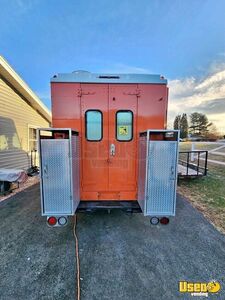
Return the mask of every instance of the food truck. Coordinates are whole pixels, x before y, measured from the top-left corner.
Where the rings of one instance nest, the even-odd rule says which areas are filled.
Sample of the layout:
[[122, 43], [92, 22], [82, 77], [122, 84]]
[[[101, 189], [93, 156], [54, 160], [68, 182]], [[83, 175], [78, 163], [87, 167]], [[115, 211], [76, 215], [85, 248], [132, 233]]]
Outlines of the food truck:
[[41, 186], [41, 197], [42, 215], [47, 217], [49, 225], [60, 226], [67, 224], [67, 217], [74, 214], [78, 211], [88, 211], [98, 209], [105, 209], [120, 208], [129, 211], [142, 211], [145, 216], [151, 216], [151, 223], [166, 223], [169, 217], [175, 214], [179, 131], [166, 129], [167, 120], [168, 94], [167, 80], [163, 76], [148, 74], [98, 74], [85, 71], [75, 71], [75, 72], [55, 75], [51, 80], [52, 128], [39, 128], [39, 143]]

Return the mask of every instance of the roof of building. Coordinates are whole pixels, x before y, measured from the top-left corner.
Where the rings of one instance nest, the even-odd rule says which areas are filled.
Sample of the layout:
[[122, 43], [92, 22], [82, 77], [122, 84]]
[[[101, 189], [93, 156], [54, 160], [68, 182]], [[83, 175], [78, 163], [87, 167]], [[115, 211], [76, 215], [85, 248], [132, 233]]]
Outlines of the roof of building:
[[50, 123], [52, 118], [51, 113], [48, 108], [44, 105], [40, 99], [30, 88], [22, 79], [13, 69], [5, 59], [1, 56], [0, 57], [0, 75], [9, 82], [10, 85], [25, 98], [32, 107], [38, 112], [42, 115], [43, 115]]
[[76, 72], [68, 73], [60, 73], [56, 75], [51, 78], [51, 82], [67, 82], [90, 83], [131, 83], [135, 84], [139, 83], [154, 84], [167, 84], [167, 81], [163, 76], [155, 74], [107, 74], [91, 73], [87, 71], [74, 71]]

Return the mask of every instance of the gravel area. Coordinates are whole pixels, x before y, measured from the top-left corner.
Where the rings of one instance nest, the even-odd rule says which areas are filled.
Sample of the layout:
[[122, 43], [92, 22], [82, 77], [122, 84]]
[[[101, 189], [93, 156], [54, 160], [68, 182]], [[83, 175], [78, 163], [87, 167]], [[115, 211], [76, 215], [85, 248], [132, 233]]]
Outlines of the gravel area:
[[[208, 282], [214, 279], [220, 282], [222, 289], [217, 295], [208, 295], [210, 299], [225, 299], [225, 272], [225, 236], [218, 232], [203, 216], [184, 199], [177, 195], [177, 214], [167, 226], [150, 226], [149, 218], [139, 214], [126, 214], [118, 210], [109, 213], [101, 211], [90, 214], [79, 213], [77, 217], [77, 231], [79, 242], [81, 289], [81, 300], [145, 300], [208, 299], [203, 297], [196, 297], [178, 292], [178, 280], [183, 280], [199, 282]], [[49, 228], [46, 224], [46, 218], [40, 216], [40, 194], [39, 185], [36, 184], [0, 204], [0, 255], [1, 259], [0, 270], [1, 277], [0, 284], [0, 299], [7, 300], [45, 300], [49, 299], [72, 300], [76, 299], [76, 267], [75, 246], [72, 229], [72, 219], [67, 226], [62, 228]]]
[[0, 202], [1, 202], [7, 199], [24, 190], [33, 185], [38, 183], [39, 181], [39, 176], [35, 176], [31, 177], [28, 177], [28, 178], [24, 183], [20, 183], [19, 186], [20, 187], [13, 190], [8, 194], [4, 196], [0, 196]]

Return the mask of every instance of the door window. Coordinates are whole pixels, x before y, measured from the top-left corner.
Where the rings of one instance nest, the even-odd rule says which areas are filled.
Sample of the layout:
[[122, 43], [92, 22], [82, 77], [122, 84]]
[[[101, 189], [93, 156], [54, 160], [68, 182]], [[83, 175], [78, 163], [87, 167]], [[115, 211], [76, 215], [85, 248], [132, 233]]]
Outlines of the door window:
[[133, 137], [133, 112], [128, 110], [124, 111], [118, 111], [116, 114], [116, 137], [118, 141], [131, 141]]
[[102, 112], [98, 110], [87, 110], [85, 114], [85, 129], [86, 139], [89, 141], [99, 141], [101, 140], [103, 136], [102, 121]]

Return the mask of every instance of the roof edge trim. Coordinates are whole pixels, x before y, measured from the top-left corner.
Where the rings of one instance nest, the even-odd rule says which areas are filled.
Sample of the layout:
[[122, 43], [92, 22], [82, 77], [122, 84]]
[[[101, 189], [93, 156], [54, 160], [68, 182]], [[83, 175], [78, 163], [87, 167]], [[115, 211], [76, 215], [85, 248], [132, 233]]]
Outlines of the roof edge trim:
[[46, 119], [49, 122], [51, 122], [52, 118], [51, 112], [50, 111], [43, 103], [40, 99], [31, 89], [25, 82], [16, 72], [4, 58], [0, 55], [0, 73], [2, 76], [4, 78], [26, 99], [35, 110], [40, 112]]
[[139, 84], [137, 83], [156, 84], [162, 84], [166, 85], [167, 84], [167, 80], [162, 76], [158, 74], [107, 74], [93, 73], [77, 71], [78, 72], [68, 73], [60, 73], [56, 75], [51, 78], [51, 82], [64, 82], [64, 83], [68, 82], [74, 83], [72, 82], [83, 83], [133, 83]]

